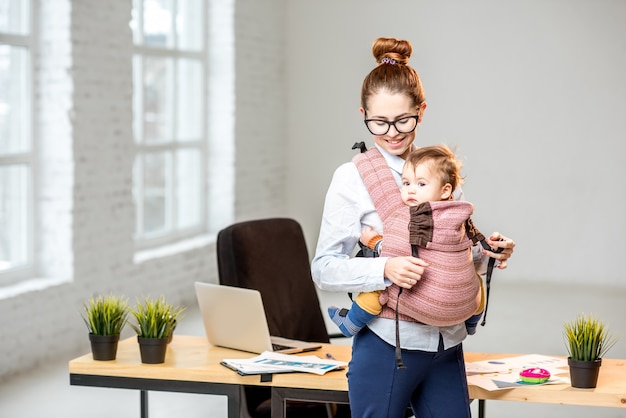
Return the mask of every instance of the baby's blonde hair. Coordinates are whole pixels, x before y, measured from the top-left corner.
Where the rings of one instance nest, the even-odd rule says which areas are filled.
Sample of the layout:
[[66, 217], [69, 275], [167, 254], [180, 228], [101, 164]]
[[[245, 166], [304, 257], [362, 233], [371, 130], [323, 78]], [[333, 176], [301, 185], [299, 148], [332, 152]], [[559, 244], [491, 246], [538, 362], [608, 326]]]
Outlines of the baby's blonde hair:
[[462, 163], [456, 157], [447, 145], [435, 145], [433, 146], [421, 147], [411, 152], [405, 161], [405, 168], [412, 168], [413, 170], [420, 164], [427, 163], [435, 175], [437, 175], [442, 182], [442, 185], [448, 183], [452, 186], [452, 192], [463, 183], [463, 178], [461, 174]]

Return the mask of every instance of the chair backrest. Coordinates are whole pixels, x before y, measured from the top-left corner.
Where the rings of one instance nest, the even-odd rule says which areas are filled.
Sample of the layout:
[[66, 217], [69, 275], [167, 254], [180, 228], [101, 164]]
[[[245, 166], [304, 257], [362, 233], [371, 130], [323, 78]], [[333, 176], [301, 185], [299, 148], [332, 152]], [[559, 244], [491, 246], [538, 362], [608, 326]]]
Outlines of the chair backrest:
[[219, 279], [220, 284], [255, 289], [261, 292], [270, 333], [277, 336], [308, 341], [329, 342], [329, 337], [322, 314], [316, 289], [311, 276], [309, 256], [302, 228], [297, 221], [287, 218], [270, 218], [240, 222], [232, 225], [220, 231], [217, 238], [217, 252]]

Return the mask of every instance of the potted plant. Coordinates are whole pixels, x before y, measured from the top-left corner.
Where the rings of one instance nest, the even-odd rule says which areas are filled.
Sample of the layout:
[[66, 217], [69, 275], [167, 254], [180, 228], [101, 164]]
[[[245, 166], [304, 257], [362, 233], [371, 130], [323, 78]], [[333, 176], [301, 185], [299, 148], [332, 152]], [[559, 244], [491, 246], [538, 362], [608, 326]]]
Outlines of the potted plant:
[[82, 317], [89, 331], [89, 337], [94, 360], [113, 360], [116, 358], [117, 346], [121, 332], [127, 321], [129, 311], [127, 299], [120, 296], [109, 295], [107, 296], [98, 296], [90, 298], [88, 302], [83, 302], [84, 312]]
[[157, 299], [152, 299], [147, 297], [142, 300], [138, 300], [136, 307], [130, 309], [136, 323], [130, 324], [137, 334], [140, 351], [141, 359], [143, 363], [154, 364], [163, 363], [165, 359], [166, 349], [178, 319], [184, 310], [184, 308], [175, 306], [167, 302], [162, 295]]
[[581, 388], [595, 388], [603, 356], [617, 342], [617, 338], [612, 335], [602, 321], [592, 315], [587, 316], [583, 313], [578, 316], [575, 320], [565, 323], [564, 328], [564, 337], [569, 356], [568, 359], [572, 387]]

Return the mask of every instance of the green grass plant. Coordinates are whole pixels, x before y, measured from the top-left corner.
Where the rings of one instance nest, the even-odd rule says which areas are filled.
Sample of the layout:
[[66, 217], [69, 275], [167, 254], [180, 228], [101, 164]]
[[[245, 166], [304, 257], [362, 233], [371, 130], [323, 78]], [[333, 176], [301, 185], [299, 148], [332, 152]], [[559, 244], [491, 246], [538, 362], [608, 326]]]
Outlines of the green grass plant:
[[129, 311], [127, 298], [111, 295], [103, 296], [101, 295], [90, 298], [88, 302], [83, 302], [84, 312], [82, 317], [90, 333], [96, 335], [119, 335], [127, 322]]
[[594, 361], [603, 358], [607, 351], [618, 341], [617, 337], [613, 336], [603, 322], [593, 315], [586, 315], [583, 313], [578, 315], [576, 319], [570, 322], [566, 322], [564, 326], [564, 337], [569, 356], [572, 360], [585, 361]]
[[176, 322], [184, 310], [184, 308], [174, 306], [166, 302], [165, 297], [161, 296], [158, 299], [152, 299], [147, 297], [142, 300], [138, 300], [135, 308], [130, 308], [131, 313], [135, 319], [136, 323], [130, 323], [130, 325], [135, 331], [139, 337], [146, 338], [166, 338], [170, 336], [176, 326]]

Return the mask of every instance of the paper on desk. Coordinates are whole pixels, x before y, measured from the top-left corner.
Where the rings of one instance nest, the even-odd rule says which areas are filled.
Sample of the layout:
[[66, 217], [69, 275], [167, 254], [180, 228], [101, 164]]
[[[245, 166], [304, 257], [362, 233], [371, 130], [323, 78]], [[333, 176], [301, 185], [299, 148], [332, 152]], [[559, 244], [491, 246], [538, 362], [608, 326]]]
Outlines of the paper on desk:
[[312, 373], [322, 375], [329, 371], [343, 368], [348, 364], [345, 362], [327, 359], [322, 359], [314, 355], [302, 356], [283, 354], [266, 351], [258, 356], [247, 359], [225, 359], [220, 363], [234, 370], [241, 374], [257, 374], [272, 373], [301, 372]]
[[552, 384], [569, 384], [570, 380], [565, 377], [555, 376], [558, 374], [566, 373], [568, 367], [566, 359], [535, 354], [499, 359], [497, 359], [466, 363], [466, 371], [468, 384], [474, 385], [490, 391], [505, 389], [528, 385], [528, 383], [521, 382], [519, 375], [520, 371], [529, 368], [536, 367], [543, 368], [549, 371], [551, 375], [550, 379], [546, 382], [539, 385]]

